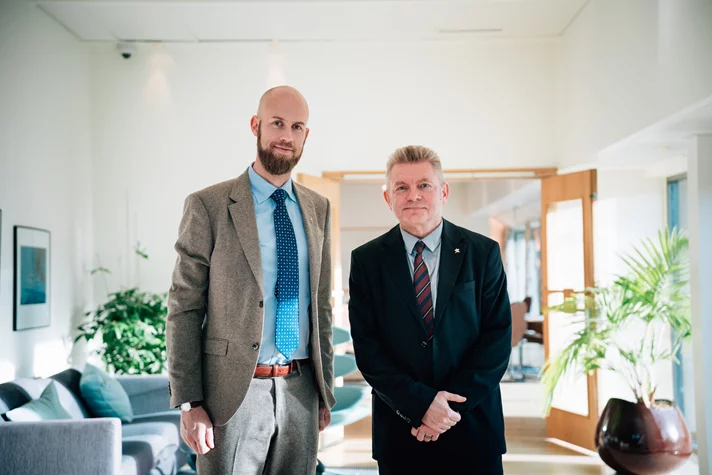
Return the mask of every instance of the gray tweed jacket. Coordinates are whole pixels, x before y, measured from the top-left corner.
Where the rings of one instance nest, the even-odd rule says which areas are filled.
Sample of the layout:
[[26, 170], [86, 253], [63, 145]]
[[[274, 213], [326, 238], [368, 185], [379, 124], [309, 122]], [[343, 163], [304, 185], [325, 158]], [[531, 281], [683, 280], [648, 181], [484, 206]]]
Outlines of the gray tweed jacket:
[[[201, 400], [214, 425], [225, 425], [240, 407], [253, 377], [258, 357], [263, 325], [263, 281], [259, 239], [249, 177], [246, 172], [237, 178], [207, 188], [187, 196], [175, 248], [178, 254], [168, 298], [167, 339], [170, 403], [173, 408], [187, 402]], [[301, 208], [309, 249], [311, 298], [311, 331], [310, 352], [321, 406], [332, 408], [335, 402], [333, 392], [333, 349], [332, 344], [330, 203], [326, 198], [294, 182], [294, 190]]]

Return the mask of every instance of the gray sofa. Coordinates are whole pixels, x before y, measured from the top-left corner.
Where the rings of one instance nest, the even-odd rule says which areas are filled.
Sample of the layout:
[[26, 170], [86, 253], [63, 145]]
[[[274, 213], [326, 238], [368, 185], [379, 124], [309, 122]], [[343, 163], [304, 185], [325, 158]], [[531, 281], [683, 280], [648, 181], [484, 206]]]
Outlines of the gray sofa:
[[[69, 420], [34, 422], [10, 422], [0, 419], [0, 473], [29, 475], [66, 474], [79, 475], [173, 475], [194, 454], [181, 440], [179, 435], [180, 415], [178, 410], [165, 410], [169, 407], [168, 381], [166, 376], [121, 376], [117, 378], [129, 395], [135, 418], [133, 422], [124, 425], [118, 418], [93, 418], [79, 391], [81, 372], [77, 369], [69, 369], [50, 377], [55, 381], [62, 405], [73, 418]], [[51, 379], [17, 379], [0, 385], [0, 415], [39, 397]]]

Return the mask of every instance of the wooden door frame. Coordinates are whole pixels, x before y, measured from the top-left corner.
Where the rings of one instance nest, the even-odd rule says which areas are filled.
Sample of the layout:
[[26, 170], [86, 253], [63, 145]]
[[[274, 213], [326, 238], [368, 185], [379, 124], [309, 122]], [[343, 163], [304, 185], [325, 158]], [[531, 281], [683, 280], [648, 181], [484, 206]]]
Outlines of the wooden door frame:
[[[593, 220], [592, 209], [597, 190], [597, 176], [596, 169], [580, 172], [558, 175], [548, 178], [550, 185], [546, 190], [542, 181], [541, 209], [541, 237], [542, 303], [547, 302], [550, 294], [563, 291], [565, 295], [570, 293], [572, 289], [550, 289], [546, 287], [548, 283], [548, 266], [546, 220], [548, 208], [551, 203], [578, 199], [582, 199], [584, 251], [584, 288], [594, 287]], [[583, 416], [558, 409], [552, 408], [547, 421], [547, 437], [557, 438], [590, 450], [595, 450], [594, 434], [599, 417], [598, 392], [598, 376], [595, 372], [587, 376], [588, 402], [588, 416]], [[549, 318], [544, 318], [544, 334], [545, 342], [549, 341]], [[548, 343], [545, 346], [545, 360], [549, 358], [550, 347]]]
[[[308, 188], [320, 186], [315, 181], [323, 181], [319, 184], [329, 186], [333, 183], [339, 187], [338, 197], [335, 203], [333, 197], [330, 199], [331, 209], [331, 251], [332, 283], [331, 288], [332, 292], [336, 291], [337, 293], [343, 291], [343, 283], [341, 284], [342, 289], [336, 289], [336, 270], [342, 267], [340, 248], [341, 248], [341, 229], [340, 182], [329, 177], [313, 175], [306, 173], [296, 173], [296, 182], [302, 184]], [[332, 294], [332, 305], [339, 302], [335, 299], [336, 295]]]
[[[556, 167], [524, 167], [520, 168], [483, 168], [461, 169], [443, 169], [444, 175], [466, 175], [470, 173], [471, 177], [449, 178], [448, 181], [496, 180], [509, 179], [540, 179], [544, 177], [556, 175], [558, 170]], [[357, 183], [363, 183], [382, 182], [385, 175], [385, 170], [362, 170], [358, 171], [326, 171], [322, 172], [322, 177], [344, 182]], [[349, 179], [348, 176], [358, 176], [364, 178], [353, 179]]]

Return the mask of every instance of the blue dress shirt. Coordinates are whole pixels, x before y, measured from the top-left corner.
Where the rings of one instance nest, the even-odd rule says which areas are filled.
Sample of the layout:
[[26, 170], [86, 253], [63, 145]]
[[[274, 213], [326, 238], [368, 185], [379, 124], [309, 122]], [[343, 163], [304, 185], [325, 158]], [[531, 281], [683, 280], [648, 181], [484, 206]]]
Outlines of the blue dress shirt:
[[418, 238], [405, 231], [401, 228], [401, 233], [404, 241], [406, 253], [408, 257], [410, 275], [412, 281], [414, 270], [414, 264], [416, 252], [415, 247], [418, 241], [423, 241], [426, 247], [423, 252], [423, 260], [428, 270], [431, 283], [431, 293], [434, 313], [435, 309], [437, 292], [437, 287], [439, 275], [439, 268], [441, 249], [441, 242], [443, 226], [442, 219], [439, 226], [433, 230], [430, 234], [421, 239]]
[[[264, 292], [264, 319], [261, 348], [258, 360], [258, 364], [283, 364], [289, 361], [275, 348], [277, 300], [275, 294], [277, 279], [277, 257], [276, 236], [274, 222], [274, 212], [276, 205], [271, 196], [277, 188], [256, 173], [251, 165], [248, 171], [252, 192], [260, 244]], [[308, 244], [300, 207], [293, 189], [291, 177], [281, 188], [287, 192], [288, 197], [285, 201], [286, 208], [294, 229], [298, 250], [299, 274], [299, 347], [291, 356], [291, 360], [309, 358], [310, 325], [309, 308], [311, 302], [309, 257]]]

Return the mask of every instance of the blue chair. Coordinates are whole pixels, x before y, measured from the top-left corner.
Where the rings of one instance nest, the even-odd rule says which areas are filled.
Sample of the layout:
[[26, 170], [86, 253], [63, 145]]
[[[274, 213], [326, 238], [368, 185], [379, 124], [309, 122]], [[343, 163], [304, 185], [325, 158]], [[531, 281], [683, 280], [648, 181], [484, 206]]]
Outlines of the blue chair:
[[334, 357], [334, 377], [340, 377], [345, 376], [354, 372], [358, 370], [357, 364], [354, 356], [349, 354], [335, 354]]
[[[368, 395], [369, 387], [360, 385], [347, 385], [339, 387], [335, 387], [334, 392], [336, 403], [331, 412], [331, 426], [346, 426], [367, 417], [371, 412], [371, 407], [363, 402]], [[334, 378], [346, 376], [358, 370], [355, 357], [349, 354], [334, 354]], [[348, 330], [333, 325], [332, 345], [336, 346], [351, 341], [351, 336]], [[318, 460], [316, 475], [324, 473], [325, 469], [324, 465]]]
[[332, 326], [332, 344], [335, 346], [345, 343], [350, 342], [351, 338], [349, 331], [343, 328], [335, 326]]
[[361, 403], [367, 395], [369, 388], [364, 386], [348, 385], [349, 386], [338, 387], [334, 388], [335, 396], [337, 401], [332, 410], [332, 419], [331, 424], [334, 426], [343, 426], [351, 424], [360, 420], [371, 414], [371, 405]]
[[[359, 404], [367, 397], [368, 387], [359, 385], [346, 385], [334, 388], [336, 404], [332, 409], [332, 420], [331, 424], [335, 426], [342, 425], [347, 425], [362, 419], [370, 414], [370, 405]], [[337, 377], [345, 376], [358, 370], [354, 355], [344, 354], [336, 354], [334, 357], [334, 376]]]

